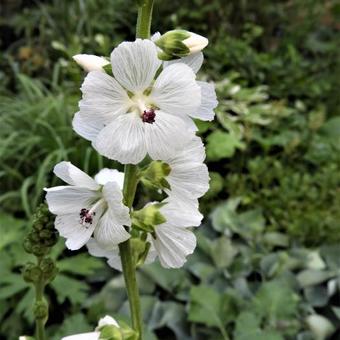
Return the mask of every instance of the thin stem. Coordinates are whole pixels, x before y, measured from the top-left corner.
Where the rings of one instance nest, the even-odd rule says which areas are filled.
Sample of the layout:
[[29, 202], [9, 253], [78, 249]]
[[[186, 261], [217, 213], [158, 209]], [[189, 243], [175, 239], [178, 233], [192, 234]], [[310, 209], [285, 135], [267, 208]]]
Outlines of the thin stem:
[[[142, 332], [143, 328], [139, 293], [136, 275], [136, 259], [134, 258], [130, 240], [127, 240], [119, 245], [122, 267], [128, 298], [133, 329], [138, 333], [138, 340], [142, 340], [143, 335]], [[124, 202], [131, 212], [139, 179], [138, 172], [138, 168], [136, 165], [126, 164], [124, 171], [125, 175], [124, 180], [123, 192]], [[139, 5], [136, 32], [136, 38], [146, 39], [150, 38], [150, 33], [153, 5], [153, 0], [144, 0], [140, 6]]]
[[[131, 241], [127, 240], [119, 245], [122, 266], [125, 283], [129, 302], [132, 324], [133, 329], [139, 333], [139, 340], [142, 340], [142, 322], [141, 311], [138, 287], [136, 276], [136, 260], [134, 259], [131, 247]], [[138, 182], [138, 169], [136, 165], [125, 165], [125, 174], [123, 191], [124, 201], [131, 211], [135, 195]]]
[[140, 7], [139, 5], [138, 14], [136, 32], [136, 38], [139, 38], [146, 39], [150, 38], [150, 33], [152, 16], [153, 6], [153, 0], [144, 0], [142, 5]]
[[[47, 318], [41, 319], [43, 318], [36, 318], [36, 334], [37, 340], [45, 340], [45, 325]], [[36, 302], [42, 302], [44, 299], [44, 288], [45, 286], [43, 281], [41, 277], [37, 283], [36, 281], [35, 288], [36, 298]], [[42, 259], [40, 256], [37, 260], [39, 267]]]

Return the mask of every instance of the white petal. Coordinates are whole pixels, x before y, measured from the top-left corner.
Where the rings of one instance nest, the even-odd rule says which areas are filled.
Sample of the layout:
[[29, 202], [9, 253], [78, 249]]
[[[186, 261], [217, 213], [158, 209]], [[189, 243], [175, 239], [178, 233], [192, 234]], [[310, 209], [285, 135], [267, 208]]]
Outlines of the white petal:
[[143, 91], [149, 87], [161, 63], [157, 56], [157, 49], [155, 45], [152, 41], [138, 39], [134, 42], [124, 42], [114, 49], [111, 55], [112, 72], [114, 76], [121, 85], [130, 91], [134, 92], [139, 91]]
[[79, 215], [81, 208], [88, 208], [99, 196], [99, 192], [95, 191], [83, 187], [63, 186], [58, 186], [60, 187], [47, 188], [46, 200], [48, 204], [50, 211], [54, 214], [62, 214], [73, 213], [77, 212]]
[[197, 136], [193, 136], [192, 140], [191, 138], [185, 145], [184, 144], [182, 150], [173, 157], [168, 159], [166, 159], [166, 162], [170, 164], [170, 166], [175, 166], [178, 164], [194, 163], [194, 162], [198, 163], [202, 163], [206, 157], [205, 153], [205, 149], [201, 139]]
[[72, 57], [84, 70], [88, 72], [96, 70], [99, 71], [104, 72], [103, 67], [111, 63], [108, 60], [103, 57], [98, 56], [94, 55], [82, 54], [78, 54]]
[[76, 250], [80, 248], [87, 243], [91, 236], [98, 220], [95, 215], [92, 224], [87, 224], [86, 226], [80, 223], [80, 219], [79, 212], [76, 213], [60, 215], [56, 216], [55, 225], [56, 229], [57, 229], [62, 237], [66, 238], [66, 245], [68, 249], [72, 250]]
[[155, 122], [151, 124], [145, 123], [145, 138], [147, 150], [151, 158], [155, 160], [163, 160], [174, 156], [182, 146], [186, 144], [188, 140], [192, 138], [193, 132], [188, 130], [187, 126], [183, 120], [178, 117], [160, 111], [156, 111]]
[[129, 213], [129, 209], [123, 204], [122, 200], [123, 198], [122, 193], [117, 183], [113, 182], [108, 182], [103, 188], [103, 195], [108, 205], [108, 209], [100, 219], [96, 228], [94, 232], [94, 237], [99, 244], [107, 248], [113, 245], [118, 244], [125, 241], [130, 238], [130, 234], [125, 230], [124, 225], [129, 226], [131, 225], [131, 222]]
[[90, 254], [93, 256], [98, 257], [105, 257], [109, 266], [117, 270], [122, 271], [121, 261], [120, 259], [118, 246], [114, 245], [111, 249], [106, 249], [101, 245], [93, 238], [90, 238], [86, 245]]
[[195, 80], [195, 74], [190, 67], [182, 63], [176, 63], [165, 68], [157, 78], [150, 96], [158, 107], [163, 111], [177, 115], [194, 113], [197, 110], [201, 102], [201, 91]]
[[[83, 97], [79, 104], [80, 109], [76, 119], [73, 123], [74, 130], [86, 139], [93, 140], [92, 134], [97, 131], [97, 133], [105, 126], [111, 122], [114, 118], [126, 112], [131, 105], [131, 101], [127, 93], [114, 78], [105, 73], [97, 71], [93, 71], [88, 74], [83, 83], [81, 89]], [[90, 134], [86, 131], [90, 129]], [[83, 126], [84, 124], [90, 127]]]
[[202, 52], [198, 52], [188, 56], [178, 59], [170, 61], [165, 61], [164, 63], [164, 67], [166, 67], [172, 64], [177, 63], [183, 63], [187, 65], [192, 68], [192, 70], [196, 73], [199, 71], [203, 63], [204, 58]]
[[196, 199], [204, 195], [208, 191], [209, 187], [209, 174], [208, 169], [206, 165], [202, 163], [183, 163], [172, 168], [170, 173], [167, 177], [167, 181], [168, 181], [172, 190], [165, 190], [168, 195], [174, 195], [179, 198]]
[[160, 32], [156, 32], [151, 36], [150, 40], [151, 38], [151, 41], [156, 42], [154, 41], [158, 40], [161, 36]]
[[55, 175], [67, 183], [73, 185], [90, 189], [95, 190], [99, 189], [99, 185], [92, 178], [75, 166], [70, 162], [62, 161], [55, 166], [53, 171]]
[[163, 267], [168, 268], [178, 268], [182, 266], [186, 261], [186, 256], [193, 253], [196, 246], [196, 238], [192, 232], [188, 230], [184, 229], [164, 226], [159, 226], [156, 228], [156, 232], [157, 238], [153, 242], [158, 254], [158, 256]]
[[72, 122], [72, 126], [75, 132], [84, 138], [90, 141], [93, 141], [99, 133], [102, 128], [103, 128], [103, 124], [98, 124], [98, 121], [94, 119], [87, 119], [81, 116], [80, 112], [77, 112], [74, 117]]
[[204, 216], [199, 212], [198, 207], [198, 201], [193, 199], [179, 199], [176, 197], [170, 196], [163, 202], [169, 202], [160, 209], [167, 221], [163, 224], [165, 225], [181, 228], [199, 226]]
[[95, 176], [95, 181], [99, 184], [104, 185], [108, 182], [113, 182], [117, 183], [120, 189], [123, 189], [124, 177], [124, 173], [121, 172], [115, 169], [112, 169], [104, 168], [96, 175]]
[[119, 327], [119, 326], [116, 320], [110, 316], [106, 315], [106, 316], [102, 318], [99, 320], [97, 328], [100, 328], [107, 325], [113, 325], [117, 327]]
[[218, 103], [217, 99], [214, 85], [210, 83], [199, 81], [196, 83], [200, 86], [201, 90], [201, 104], [197, 111], [195, 113], [191, 114], [191, 117], [197, 118], [206, 121], [210, 121], [214, 119], [215, 114], [213, 110], [217, 107]]
[[102, 130], [95, 141], [93, 145], [96, 150], [105, 157], [119, 161], [120, 163], [127, 164], [127, 163], [136, 164], [143, 160], [146, 155], [146, 148], [144, 134], [144, 124], [140, 118], [134, 112], [120, 116]]
[[208, 44], [208, 39], [202, 36], [192, 32], [188, 32], [190, 33], [190, 37], [184, 40], [183, 41], [184, 44], [189, 48], [191, 53], [196, 53], [204, 49]]
[[62, 338], [61, 340], [99, 340], [100, 338], [100, 332], [92, 332], [88, 333], [84, 333], [68, 336]]

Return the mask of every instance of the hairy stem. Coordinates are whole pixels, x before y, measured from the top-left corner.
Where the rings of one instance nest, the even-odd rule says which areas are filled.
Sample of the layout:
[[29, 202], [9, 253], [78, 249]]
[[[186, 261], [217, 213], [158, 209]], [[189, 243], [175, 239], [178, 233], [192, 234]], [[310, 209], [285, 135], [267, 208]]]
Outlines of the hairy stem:
[[[139, 294], [136, 276], [136, 260], [134, 259], [131, 247], [131, 241], [127, 240], [119, 245], [122, 266], [125, 283], [129, 302], [132, 325], [133, 329], [139, 334], [139, 340], [142, 340], [142, 322], [140, 302]], [[125, 165], [125, 174], [123, 191], [124, 201], [131, 211], [138, 182], [138, 169], [136, 165]]]
[[144, 0], [142, 4], [141, 6], [140, 4], [138, 11], [138, 15], [136, 31], [136, 38], [139, 38], [146, 39], [150, 38], [150, 33], [152, 16], [153, 4], [153, 0]]

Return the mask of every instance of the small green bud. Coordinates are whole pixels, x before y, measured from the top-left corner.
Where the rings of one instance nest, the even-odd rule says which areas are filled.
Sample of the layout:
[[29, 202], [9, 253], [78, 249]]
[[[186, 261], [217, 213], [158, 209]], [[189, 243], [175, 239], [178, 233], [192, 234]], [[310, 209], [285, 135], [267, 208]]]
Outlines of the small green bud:
[[152, 161], [149, 165], [147, 169], [143, 172], [142, 176], [142, 180], [145, 184], [158, 189], [170, 189], [170, 185], [166, 179], [166, 177], [170, 174], [171, 170], [171, 169], [170, 165], [162, 161]]
[[40, 268], [36, 265], [33, 263], [30, 262], [26, 264], [23, 270], [23, 277], [26, 282], [30, 282], [35, 283], [39, 281], [41, 277], [42, 273]]
[[99, 339], [102, 340], [124, 340], [122, 333], [119, 327], [112, 325], [106, 325], [101, 328], [100, 329], [100, 335]]
[[158, 55], [159, 59], [164, 60], [171, 60], [181, 58], [200, 51], [204, 49], [208, 45], [208, 40], [204, 37], [194, 33], [184, 30], [173, 30], [166, 33], [159, 38], [155, 43], [162, 51]]
[[44, 300], [39, 300], [41, 301], [36, 301], [33, 308], [33, 313], [36, 319], [40, 319], [40, 320], [44, 319], [46, 320], [48, 316], [48, 306], [46, 301]]
[[151, 204], [138, 211], [134, 211], [132, 214], [132, 222], [133, 226], [143, 231], [153, 233], [154, 231], [154, 226], [161, 224], [166, 222], [166, 220], [159, 210], [163, 205], [164, 207], [164, 203], [159, 203], [155, 204]]
[[45, 258], [41, 260], [40, 266], [45, 282], [51, 281], [54, 279], [58, 272], [58, 270], [56, 266], [54, 261], [50, 258]]

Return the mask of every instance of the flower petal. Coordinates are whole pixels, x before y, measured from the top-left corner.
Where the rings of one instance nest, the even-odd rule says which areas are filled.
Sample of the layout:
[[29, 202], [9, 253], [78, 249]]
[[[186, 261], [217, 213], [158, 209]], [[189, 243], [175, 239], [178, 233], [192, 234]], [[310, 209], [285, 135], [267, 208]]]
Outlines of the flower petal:
[[123, 189], [124, 177], [124, 173], [121, 172], [115, 169], [111, 169], [105, 168], [99, 171], [99, 173], [95, 175], [95, 181], [99, 184], [104, 185], [108, 182], [113, 182], [117, 183], [120, 189]]
[[57, 177], [58, 177], [68, 184], [86, 188], [93, 190], [99, 190], [99, 185], [92, 178], [75, 166], [70, 162], [62, 161], [55, 166], [53, 171]]
[[64, 337], [60, 340], [99, 340], [100, 338], [100, 332], [88, 332], [90, 333], [85, 333], [77, 334], [69, 336]]
[[193, 136], [193, 132], [188, 130], [188, 128], [184, 121], [178, 117], [160, 111], [156, 111], [155, 122], [151, 124], [145, 123], [145, 138], [147, 150], [151, 158], [155, 160], [163, 160], [174, 156], [176, 152], [184, 146], [187, 142]]
[[96, 139], [93, 145], [96, 150], [105, 157], [119, 161], [120, 163], [127, 164], [127, 163], [136, 164], [143, 160], [146, 155], [146, 148], [144, 134], [144, 124], [140, 118], [134, 112], [120, 116], [102, 130]]
[[169, 195], [174, 195], [179, 198], [195, 199], [201, 197], [208, 191], [209, 187], [209, 174], [208, 169], [206, 165], [202, 163], [183, 163], [172, 168], [170, 174], [168, 175], [167, 180], [170, 184], [171, 190], [166, 189], [165, 192]]
[[190, 67], [182, 63], [176, 63], [163, 69], [163, 70], [154, 83], [153, 89], [150, 96], [157, 106], [163, 111], [176, 115], [188, 114], [196, 112], [201, 102], [201, 91], [195, 80], [195, 74]]
[[124, 225], [129, 226], [131, 225], [131, 222], [129, 213], [129, 209], [123, 204], [122, 200], [123, 198], [122, 193], [117, 183], [113, 182], [108, 182], [103, 188], [103, 195], [108, 205], [108, 209], [100, 219], [96, 228], [94, 232], [94, 236], [97, 242], [104, 247], [109, 247], [113, 245], [118, 244], [125, 241], [130, 238], [131, 235], [125, 230]]
[[95, 191], [83, 187], [65, 186], [60, 186], [51, 188], [44, 189], [47, 191], [46, 198], [50, 211], [54, 214], [63, 214], [79, 212], [83, 208], [88, 208], [99, 196], [99, 192]]
[[156, 229], [157, 238], [152, 241], [156, 249], [158, 256], [163, 267], [168, 268], [177, 268], [182, 267], [186, 260], [186, 256], [193, 253], [196, 246], [196, 238], [194, 234], [190, 231], [185, 229], [165, 226], [158, 226]]
[[214, 85], [210, 83], [199, 81], [196, 83], [200, 86], [201, 90], [201, 104], [197, 111], [189, 116], [200, 119], [206, 121], [210, 121], [214, 119], [215, 114], [213, 110], [217, 107], [218, 103], [217, 99]]
[[204, 58], [202, 52], [197, 52], [185, 57], [178, 59], [164, 62], [164, 67], [167, 67], [175, 63], [183, 63], [187, 65], [192, 68], [192, 70], [196, 73], [199, 71], [203, 63]]
[[157, 56], [157, 49], [155, 45], [152, 41], [138, 39], [133, 42], [123, 42], [116, 48], [115, 48], [111, 54], [112, 71], [114, 76], [120, 84], [128, 90], [133, 92], [142, 91], [149, 87], [161, 63]]
[[[79, 113], [75, 122], [73, 122], [75, 131], [85, 138], [89, 139], [86, 129], [81, 123], [88, 125], [91, 131], [99, 131], [113, 120], [117, 116], [126, 112], [131, 105], [131, 101], [127, 93], [114, 78], [105, 73], [98, 71], [91, 71], [86, 77], [82, 85], [81, 90], [83, 94], [83, 98], [79, 103]], [[85, 135], [81, 134], [83, 130], [85, 130]], [[91, 135], [90, 141], [94, 139]]]
[[193, 199], [179, 199], [176, 197], [170, 196], [163, 202], [168, 203], [163, 206], [160, 210], [166, 219], [166, 222], [161, 225], [171, 226], [179, 228], [182, 228], [198, 226], [200, 225], [203, 218], [203, 215], [199, 212], [198, 207], [198, 201]]
[[67, 239], [65, 243], [68, 249], [72, 250], [76, 250], [80, 248], [87, 243], [91, 236], [95, 228], [98, 221], [98, 217], [94, 216], [92, 224], [85, 225], [81, 224], [79, 213], [70, 213], [72, 214], [57, 215], [55, 222], [55, 227], [59, 232], [61, 236]]
[[80, 113], [81, 112], [77, 112], [74, 117], [72, 123], [73, 130], [78, 134], [84, 138], [90, 141], [93, 141], [99, 133], [102, 128], [103, 128], [103, 124], [98, 124], [98, 121], [94, 119], [87, 119], [83, 117]]

